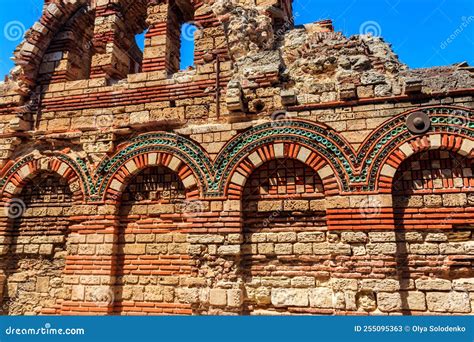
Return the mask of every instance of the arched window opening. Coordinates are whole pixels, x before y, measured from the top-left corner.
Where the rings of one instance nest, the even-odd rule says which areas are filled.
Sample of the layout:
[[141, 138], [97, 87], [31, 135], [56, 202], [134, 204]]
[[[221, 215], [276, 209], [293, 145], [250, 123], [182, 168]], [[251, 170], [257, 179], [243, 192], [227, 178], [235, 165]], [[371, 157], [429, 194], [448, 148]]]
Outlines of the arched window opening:
[[194, 67], [195, 63], [194, 64], [195, 56], [195, 37], [197, 30], [198, 32], [198, 27], [192, 23], [185, 23], [181, 26], [180, 45], [180, 70], [184, 70], [189, 68]]
[[89, 11], [85, 8], [80, 8], [66, 23], [56, 35], [52, 39], [44, 55], [39, 68], [38, 76], [38, 80], [41, 84], [45, 84], [86, 79], [90, 77], [93, 49], [92, 39], [94, 34], [94, 11]]
[[128, 53], [130, 57], [130, 63], [129, 74], [134, 74], [142, 72], [143, 61], [145, 45], [145, 37], [146, 31], [142, 32], [142, 33], [135, 35], [135, 39]]

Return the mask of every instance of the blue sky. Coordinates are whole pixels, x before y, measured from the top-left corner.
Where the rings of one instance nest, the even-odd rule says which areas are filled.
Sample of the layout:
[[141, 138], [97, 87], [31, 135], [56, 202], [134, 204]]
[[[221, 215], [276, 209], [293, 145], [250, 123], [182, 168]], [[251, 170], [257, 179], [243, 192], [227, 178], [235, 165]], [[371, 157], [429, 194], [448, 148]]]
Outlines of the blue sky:
[[[466, 61], [474, 66], [474, 0], [294, 0], [294, 11], [297, 25], [329, 18], [333, 20], [335, 28], [347, 35], [369, 32], [383, 36], [385, 40], [393, 44], [393, 48], [403, 62], [414, 68], [446, 65]], [[13, 65], [10, 58], [15, 47], [21, 40], [21, 33], [32, 25], [39, 18], [44, 0], [0, 0], [2, 5], [0, 16], [0, 76], [6, 74]], [[182, 48], [187, 56], [192, 47], [189, 43]], [[189, 59], [184, 61], [183, 65], [191, 64]]]

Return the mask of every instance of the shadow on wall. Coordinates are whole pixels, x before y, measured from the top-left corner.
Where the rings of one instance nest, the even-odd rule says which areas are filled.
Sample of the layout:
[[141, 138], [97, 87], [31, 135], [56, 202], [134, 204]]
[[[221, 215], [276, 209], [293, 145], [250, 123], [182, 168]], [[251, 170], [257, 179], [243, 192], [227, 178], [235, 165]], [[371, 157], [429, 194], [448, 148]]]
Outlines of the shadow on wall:
[[73, 197], [67, 181], [55, 174], [43, 173], [28, 181], [18, 197], [14, 200], [20, 210], [10, 217], [10, 230], [7, 235], [10, 239], [8, 257], [2, 261], [2, 265], [6, 278], [3, 293], [2, 313], [10, 315], [22, 315], [55, 314], [59, 313], [62, 301], [66, 296], [63, 284], [63, 279], [70, 223], [68, 210], [72, 207]]
[[469, 302], [468, 293], [459, 295], [458, 292], [436, 292], [457, 289], [450, 284], [454, 279], [474, 278], [474, 259], [469, 253], [469, 244], [474, 241], [472, 218], [474, 214], [474, 204], [472, 197], [474, 163], [472, 159], [447, 151], [436, 150], [418, 153], [402, 163], [394, 178], [393, 189], [393, 198], [396, 230], [395, 235], [396, 249], [397, 277], [400, 284], [401, 310], [404, 315], [412, 315], [415, 311], [445, 312], [463, 312], [463, 308], [453, 307], [445, 303], [458, 299]]

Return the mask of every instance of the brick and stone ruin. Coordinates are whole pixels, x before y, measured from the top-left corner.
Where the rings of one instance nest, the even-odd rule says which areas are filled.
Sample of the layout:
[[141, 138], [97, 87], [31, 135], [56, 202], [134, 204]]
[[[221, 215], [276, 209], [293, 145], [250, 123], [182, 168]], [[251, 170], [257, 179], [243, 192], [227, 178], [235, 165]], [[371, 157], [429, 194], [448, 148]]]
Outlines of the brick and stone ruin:
[[[186, 314], [249, 315], [312, 314], [366, 315], [474, 314], [474, 72], [466, 63], [428, 69], [408, 69], [381, 38], [364, 35], [349, 37], [334, 31], [330, 21], [294, 26], [291, 0], [46, 0], [43, 13], [14, 53], [15, 68], [0, 86], [0, 155], [1, 313], [8, 315], [60, 314], [123, 315]], [[181, 27], [188, 22], [194, 24], [194, 66], [180, 71]], [[143, 52], [134, 38], [146, 32]]]

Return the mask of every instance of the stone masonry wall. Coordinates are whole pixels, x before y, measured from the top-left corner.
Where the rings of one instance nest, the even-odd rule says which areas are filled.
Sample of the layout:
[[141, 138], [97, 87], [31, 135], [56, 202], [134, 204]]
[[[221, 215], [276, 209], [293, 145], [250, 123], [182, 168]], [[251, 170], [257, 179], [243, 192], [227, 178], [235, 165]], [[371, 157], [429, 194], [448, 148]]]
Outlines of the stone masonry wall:
[[[321, 314], [358, 315], [474, 315], [474, 74], [468, 64], [413, 70], [402, 64], [383, 38], [366, 35], [347, 37], [333, 30], [331, 20], [295, 27], [289, 0], [144, 1], [138, 0], [46, 0], [43, 13], [13, 54], [16, 65], [0, 88], [0, 285], [2, 314], [19, 315], [55, 314], [60, 315], [266, 315]], [[194, 39], [194, 67], [179, 71], [179, 39]], [[179, 28], [187, 22], [198, 28], [191, 38]], [[145, 32], [145, 49], [140, 52], [134, 36]]]

